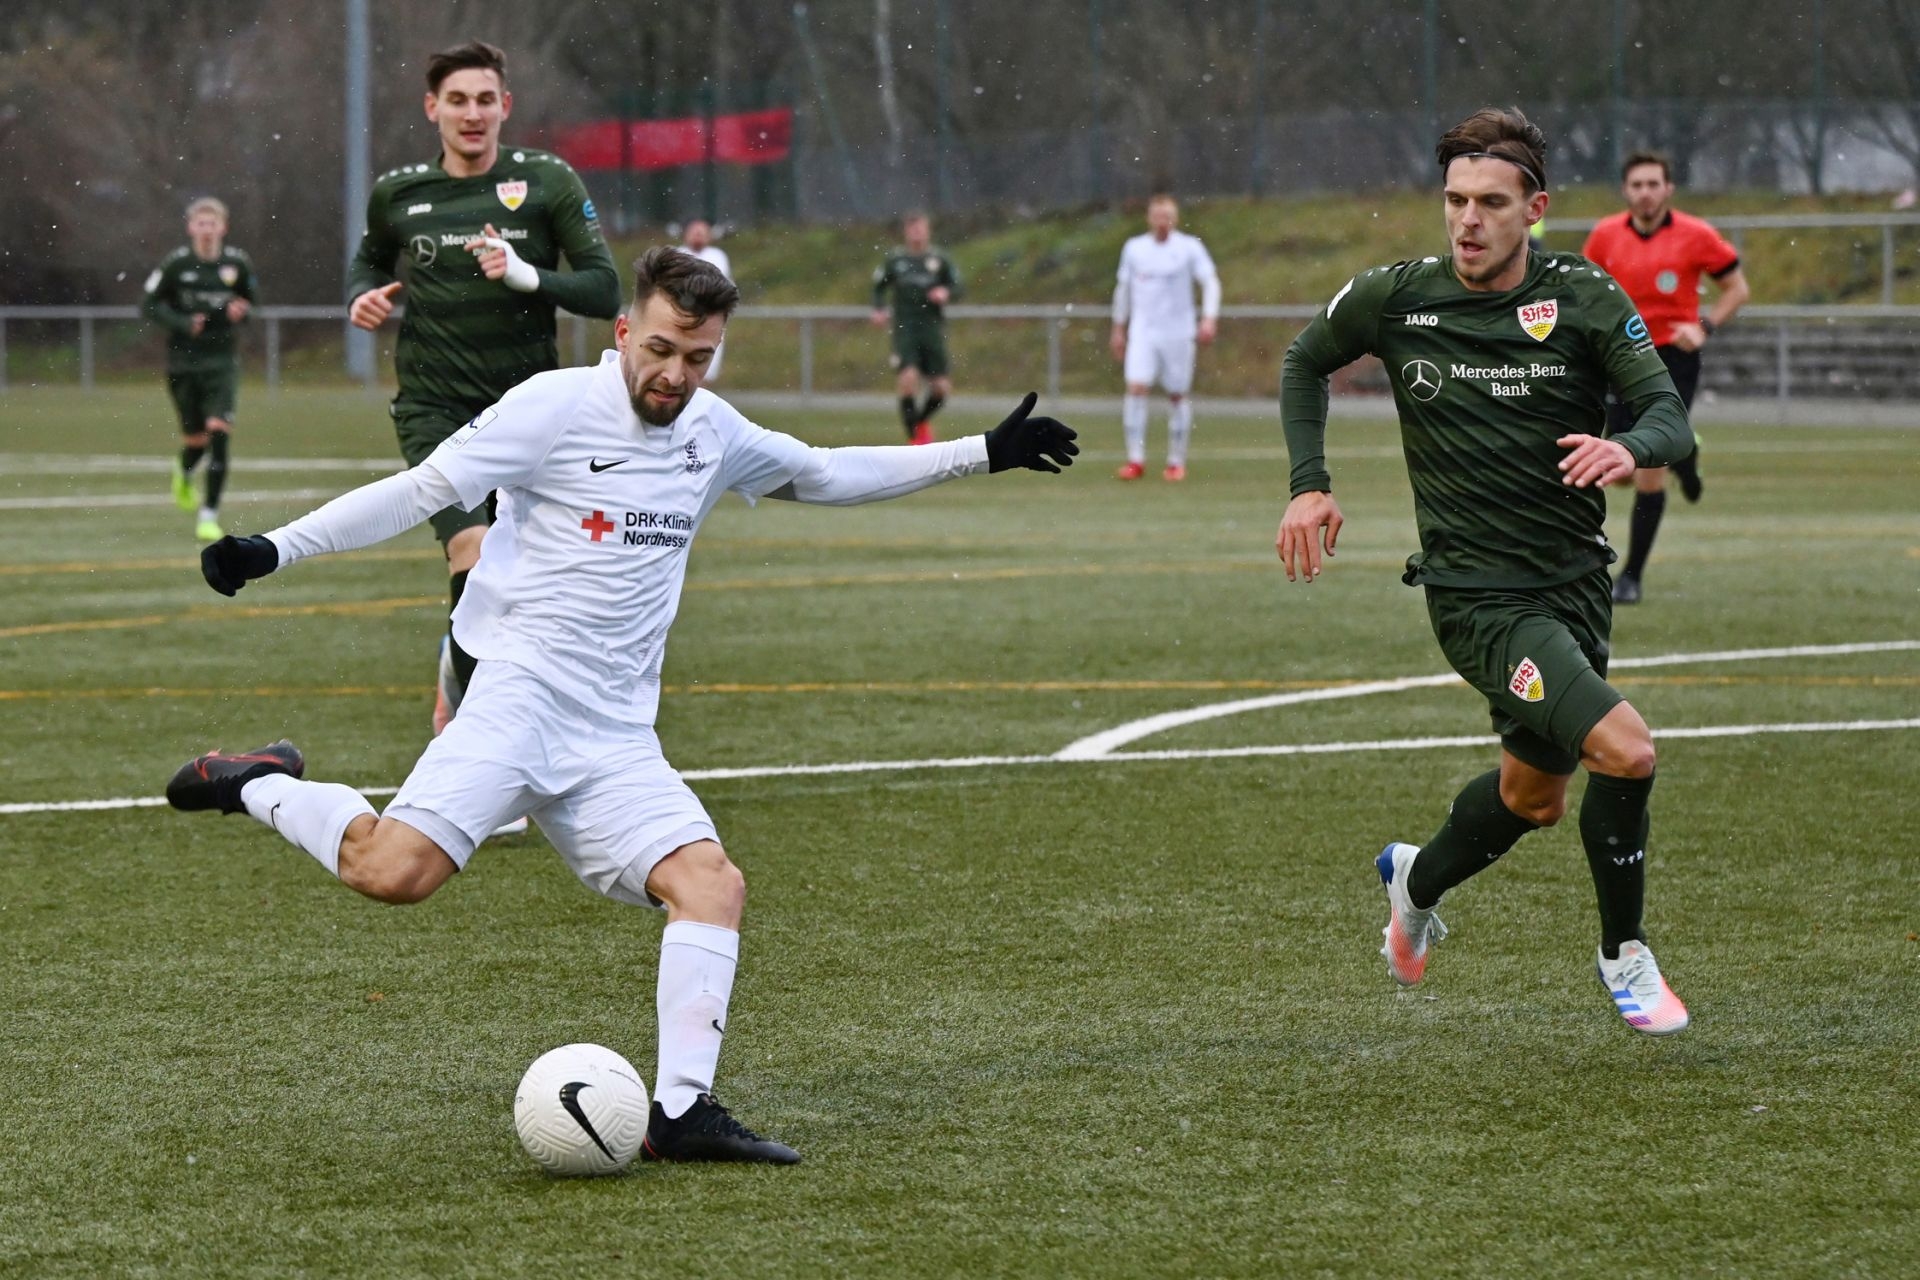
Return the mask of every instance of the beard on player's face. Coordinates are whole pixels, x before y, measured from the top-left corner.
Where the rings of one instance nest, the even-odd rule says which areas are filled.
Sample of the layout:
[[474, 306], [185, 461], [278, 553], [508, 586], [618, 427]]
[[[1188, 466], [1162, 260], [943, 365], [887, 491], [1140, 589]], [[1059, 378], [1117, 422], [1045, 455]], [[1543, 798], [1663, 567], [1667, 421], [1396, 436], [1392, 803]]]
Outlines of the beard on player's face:
[[630, 347], [623, 355], [622, 363], [631, 405], [642, 421], [652, 426], [667, 426], [673, 423], [686, 406], [698, 384], [697, 377], [685, 370], [677, 380], [664, 367], [644, 367], [638, 358], [640, 347]]

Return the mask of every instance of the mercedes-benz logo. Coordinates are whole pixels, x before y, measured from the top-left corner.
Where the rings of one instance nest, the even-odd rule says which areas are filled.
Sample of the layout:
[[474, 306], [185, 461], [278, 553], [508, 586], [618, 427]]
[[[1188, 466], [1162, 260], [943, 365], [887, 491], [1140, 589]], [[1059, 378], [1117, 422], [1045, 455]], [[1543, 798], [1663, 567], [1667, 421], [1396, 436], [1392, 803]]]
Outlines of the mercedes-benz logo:
[[1417, 359], [1404, 364], [1401, 370], [1402, 381], [1409, 394], [1421, 402], [1432, 401], [1441, 389], [1441, 376], [1436, 365], [1424, 359]]
[[427, 266], [433, 263], [437, 254], [437, 244], [432, 236], [422, 234], [414, 236], [410, 242], [410, 253], [416, 265]]

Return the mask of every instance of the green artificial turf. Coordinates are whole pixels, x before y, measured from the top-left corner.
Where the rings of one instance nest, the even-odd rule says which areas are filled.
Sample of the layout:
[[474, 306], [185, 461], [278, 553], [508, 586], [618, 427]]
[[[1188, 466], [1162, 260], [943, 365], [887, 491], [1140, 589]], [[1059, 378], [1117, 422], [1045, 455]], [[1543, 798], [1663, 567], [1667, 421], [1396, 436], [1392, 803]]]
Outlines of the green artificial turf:
[[[538, 835], [491, 843], [434, 899], [409, 909], [362, 901], [257, 824], [146, 807], [0, 813], [0, 1274], [27, 1276], [1092, 1275], [1777, 1276], [1906, 1274], [1920, 1246], [1920, 911], [1914, 904], [1915, 729], [1831, 730], [1663, 739], [1650, 859], [1649, 934], [1695, 1025], [1659, 1042], [1625, 1028], [1593, 976], [1593, 896], [1573, 823], [1534, 836], [1445, 904], [1451, 930], [1420, 988], [1398, 991], [1376, 953], [1386, 908], [1370, 860], [1385, 839], [1425, 840], [1457, 787], [1494, 760], [1489, 746], [931, 768], [910, 761], [1047, 756], [1079, 738], [1160, 712], [1445, 669], [1398, 564], [1414, 540], [1391, 424], [1335, 418], [1330, 454], [1348, 525], [1330, 573], [1312, 587], [1286, 584], [1271, 551], [1286, 475], [1277, 423], [1202, 418], [1188, 483], [1115, 484], [1118, 423], [1081, 421], [1089, 451], [1068, 475], [979, 478], [864, 510], [722, 503], [694, 547], [659, 729], [683, 771], [896, 761], [864, 772], [696, 780], [750, 886], [747, 925], [718, 1092], [750, 1124], [803, 1150], [797, 1169], [645, 1167], [599, 1182], [550, 1181], [516, 1147], [509, 1110], [519, 1072], [553, 1044], [592, 1039], [623, 1051], [651, 1080], [657, 918], [583, 889]], [[292, 734], [319, 778], [394, 787], [424, 744], [444, 573], [425, 530], [217, 598], [197, 579], [189, 515], [114, 498], [164, 494], [170, 420], [157, 383], [140, 391], [14, 392], [0, 408], [0, 804], [151, 798], [188, 755]], [[1654, 656], [1920, 640], [1915, 435], [1891, 430], [1719, 426], [1708, 435], [1705, 503], [1672, 503], [1642, 603], [1617, 620], [1618, 682], [1657, 730], [1920, 719], [1920, 651], [1626, 664]], [[268, 528], [359, 481], [394, 447], [379, 402], [349, 391], [248, 397], [227, 526]], [[1485, 734], [1485, 712], [1460, 686], [1273, 707], [1170, 729], [1127, 750], [1197, 751]], [[764, 421], [826, 444], [894, 439], [888, 415], [764, 414]]]

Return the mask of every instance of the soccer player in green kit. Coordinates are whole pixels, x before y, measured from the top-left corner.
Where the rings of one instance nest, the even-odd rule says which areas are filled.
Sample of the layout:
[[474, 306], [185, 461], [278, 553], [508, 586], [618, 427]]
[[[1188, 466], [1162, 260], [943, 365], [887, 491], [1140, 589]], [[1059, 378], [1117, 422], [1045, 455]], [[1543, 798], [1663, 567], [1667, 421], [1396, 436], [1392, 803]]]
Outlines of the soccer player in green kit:
[[[897, 391], [903, 427], [912, 444], [925, 445], [935, 440], [930, 421], [951, 394], [950, 363], [945, 340], [944, 307], [959, 298], [962, 288], [959, 272], [949, 257], [931, 245], [930, 222], [925, 213], [906, 214], [902, 224], [903, 244], [893, 250], [874, 274], [872, 324], [886, 328], [891, 317], [893, 351], [892, 361], [897, 371]], [[916, 401], [921, 373], [928, 382], [925, 403]]]
[[[1328, 374], [1366, 353], [1383, 360], [1394, 391], [1421, 544], [1403, 579], [1425, 589], [1430, 623], [1451, 666], [1486, 698], [1503, 745], [1499, 768], [1468, 782], [1425, 847], [1390, 842], [1375, 860], [1391, 906], [1382, 954], [1403, 986], [1422, 980], [1429, 946], [1446, 935], [1435, 909], [1443, 893], [1490, 865], [1530, 830], [1556, 823], [1566, 812], [1569, 779], [1578, 766], [1589, 773], [1578, 824], [1597, 892], [1602, 929], [1597, 970], [1619, 1014], [1636, 1030], [1657, 1035], [1684, 1030], [1689, 1016], [1660, 973], [1642, 927], [1645, 860], [1656, 751], [1646, 722], [1606, 680], [1612, 605], [1603, 485], [1686, 456], [1693, 444], [1685, 410], [1633, 304], [1612, 280], [1581, 256], [1529, 247], [1528, 227], [1546, 212], [1544, 136], [1518, 110], [1486, 108], [1449, 130], [1438, 143], [1450, 254], [1368, 270], [1345, 285], [1291, 346], [1284, 361], [1281, 396], [1293, 495], [1279, 527], [1276, 546], [1290, 580], [1318, 578], [1342, 526], [1324, 456]], [[1606, 438], [1604, 394], [1610, 385], [1632, 414], [1631, 429]]]
[[[399, 390], [391, 406], [401, 452], [409, 466], [418, 465], [445, 439], [531, 375], [558, 368], [555, 309], [611, 320], [621, 308], [619, 280], [592, 201], [577, 173], [558, 156], [527, 147], [503, 152], [499, 133], [512, 108], [502, 51], [476, 40], [429, 57], [425, 113], [438, 127], [442, 152], [434, 162], [405, 165], [381, 175], [371, 191], [364, 236], [351, 268], [348, 292], [352, 324], [373, 331], [388, 318], [401, 289], [406, 307], [394, 353]], [[430, 519], [448, 559], [451, 604], [457, 606], [469, 572], [478, 560], [488, 518], [484, 505], [473, 513], [450, 507]], [[444, 644], [434, 717], [436, 733], [443, 729], [473, 673], [475, 660], [448, 637]], [[403, 256], [407, 269], [404, 285], [395, 275]], [[563, 255], [572, 271], [556, 271]]]
[[[217, 516], [228, 469], [230, 433], [236, 404], [238, 371], [234, 328], [246, 319], [257, 298], [257, 278], [250, 258], [241, 249], [225, 244], [229, 212], [221, 201], [207, 196], [193, 201], [185, 212], [189, 244], [173, 251], [145, 280], [143, 313], [168, 331], [167, 381], [179, 419], [183, 448], [172, 471], [173, 498], [182, 511], [197, 512], [196, 535], [201, 541], [216, 541], [224, 535]], [[207, 461], [204, 497], [196, 503], [191, 476], [203, 456]]]

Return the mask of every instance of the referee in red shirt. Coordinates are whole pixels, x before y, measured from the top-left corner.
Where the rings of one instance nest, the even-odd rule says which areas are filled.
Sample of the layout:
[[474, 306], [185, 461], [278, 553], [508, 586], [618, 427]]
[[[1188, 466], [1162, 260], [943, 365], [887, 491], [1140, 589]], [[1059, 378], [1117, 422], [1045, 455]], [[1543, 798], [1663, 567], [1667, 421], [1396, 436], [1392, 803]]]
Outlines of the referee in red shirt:
[[[1637, 151], [1626, 158], [1622, 171], [1627, 213], [1601, 221], [1589, 234], [1582, 253], [1612, 275], [1637, 307], [1683, 401], [1690, 407], [1698, 384], [1701, 350], [1716, 330], [1730, 321], [1751, 295], [1737, 252], [1708, 222], [1672, 208], [1673, 185], [1669, 157], [1656, 151]], [[1636, 473], [1628, 559], [1612, 586], [1615, 603], [1636, 604], [1642, 597], [1641, 578], [1665, 510], [1666, 468], [1644, 468]], [[1702, 492], [1697, 452], [1672, 467], [1689, 502], [1698, 502]], [[1715, 281], [1720, 292], [1705, 318], [1699, 315], [1699, 277], [1704, 273]], [[1624, 431], [1632, 425], [1622, 404], [1610, 405], [1610, 432]]]

